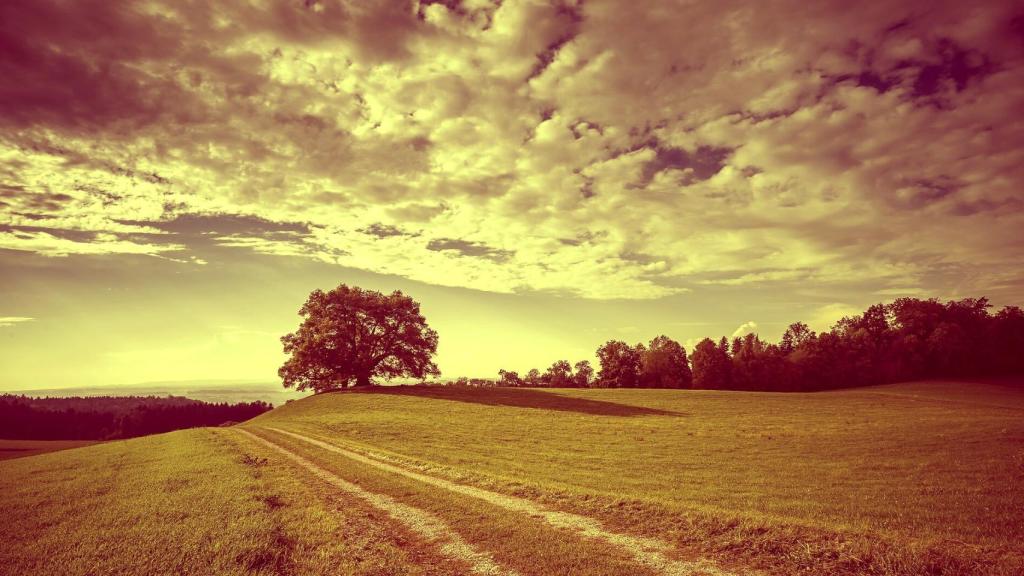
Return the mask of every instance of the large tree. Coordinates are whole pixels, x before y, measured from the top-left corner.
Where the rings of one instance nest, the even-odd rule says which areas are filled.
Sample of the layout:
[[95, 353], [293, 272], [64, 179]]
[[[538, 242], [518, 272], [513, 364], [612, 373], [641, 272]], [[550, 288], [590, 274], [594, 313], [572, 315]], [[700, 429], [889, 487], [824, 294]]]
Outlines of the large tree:
[[787, 355], [816, 337], [815, 332], [810, 329], [807, 324], [800, 322], [791, 323], [783, 335], [779, 346], [782, 353]]
[[586, 388], [592, 385], [595, 373], [591, 363], [587, 360], [581, 360], [574, 365], [575, 371], [573, 378], [576, 387]]
[[629, 345], [622, 341], [612, 340], [598, 348], [597, 353], [600, 364], [600, 371], [597, 378], [602, 387], [613, 387], [634, 388], [638, 386], [640, 379], [641, 361], [644, 351], [643, 345], [639, 344], [635, 347]]
[[545, 384], [550, 387], [571, 387], [574, 383], [573, 379], [572, 368], [569, 362], [565, 360], [558, 360], [549, 367], [543, 377]]
[[521, 387], [524, 383], [517, 371], [508, 371], [503, 369], [499, 369], [499, 378], [497, 384], [498, 386], [515, 387]]
[[710, 338], [705, 338], [695, 346], [691, 359], [693, 387], [700, 389], [728, 389], [731, 383], [732, 360], [728, 354], [724, 338], [717, 346]]
[[641, 367], [640, 382], [642, 386], [657, 388], [690, 388], [692, 384], [692, 376], [686, 352], [682, 345], [666, 336], [662, 335], [652, 339], [641, 359]]
[[285, 387], [294, 387], [299, 390], [311, 389], [319, 392], [352, 386], [369, 386], [376, 380], [400, 377], [423, 378], [440, 374], [432, 358], [436, 351], [438, 340], [437, 333], [428, 327], [416, 301], [397, 290], [389, 295], [342, 284], [330, 291], [314, 290], [298, 313], [304, 319], [296, 332], [285, 335], [281, 340], [289, 357], [279, 371]]

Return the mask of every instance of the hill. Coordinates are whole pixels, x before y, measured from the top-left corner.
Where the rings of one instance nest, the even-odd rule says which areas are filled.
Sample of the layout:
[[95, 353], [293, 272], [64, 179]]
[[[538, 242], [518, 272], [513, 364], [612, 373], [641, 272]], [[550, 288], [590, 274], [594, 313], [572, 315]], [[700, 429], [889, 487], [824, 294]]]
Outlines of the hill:
[[[327, 393], [292, 402], [235, 428], [193, 430], [0, 462], [0, 499], [5, 517], [19, 519], [6, 527], [0, 563], [24, 574], [86, 573], [73, 567], [120, 573], [339, 573], [696, 574], [1017, 574], [1024, 568], [1024, 549], [1018, 540], [1024, 521], [1024, 393], [1015, 387], [961, 382], [925, 382], [841, 391], [793, 394], [712, 391], [487, 389], [406, 387]], [[82, 495], [72, 501], [56, 497], [69, 492]]]

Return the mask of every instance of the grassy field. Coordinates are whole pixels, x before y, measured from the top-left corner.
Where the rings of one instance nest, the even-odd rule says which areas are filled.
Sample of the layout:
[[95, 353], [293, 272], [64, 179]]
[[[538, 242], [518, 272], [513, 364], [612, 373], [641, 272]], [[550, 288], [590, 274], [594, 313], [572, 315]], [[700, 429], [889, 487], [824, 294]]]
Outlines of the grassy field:
[[427, 547], [418, 546], [397, 526], [371, 509], [297, 473], [293, 467], [229, 429], [197, 429], [122, 441], [0, 463], [0, 540], [0, 573], [15, 575], [102, 575], [363, 574], [458, 574], [458, 570], [445, 568], [445, 560]]
[[97, 443], [95, 441], [70, 441], [60, 440], [56, 441], [38, 440], [12, 440], [0, 439], [0, 460], [31, 456], [44, 453], [86, 446]]
[[[811, 394], [781, 394], [702, 391], [397, 388], [324, 394], [290, 403], [234, 429], [192, 430], [0, 462], [0, 516], [9, 520], [0, 530], [0, 571], [21, 574], [461, 574], [469, 570], [442, 545], [447, 530], [511, 574], [721, 574], [708, 566], [738, 574], [1021, 574], [1024, 567], [1024, 391], [1001, 385], [931, 382]], [[431, 540], [338, 484], [354, 486], [430, 516], [440, 534]], [[664, 558], [630, 548], [631, 537], [667, 544]], [[600, 533], [569, 525], [578, 518], [599, 520]]]
[[789, 394], [656, 390], [400, 389], [324, 394], [280, 408], [253, 421], [252, 426], [276, 426], [391, 455], [452, 478], [534, 498], [567, 509], [592, 514], [615, 526], [674, 539], [680, 547], [773, 569], [815, 568], [821, 572], [889, 572], [1012, 573], [1021, 565], [1024, 510], [1024, 393], [1006, 386], [953, 383], [916, 383], [827, 393]]

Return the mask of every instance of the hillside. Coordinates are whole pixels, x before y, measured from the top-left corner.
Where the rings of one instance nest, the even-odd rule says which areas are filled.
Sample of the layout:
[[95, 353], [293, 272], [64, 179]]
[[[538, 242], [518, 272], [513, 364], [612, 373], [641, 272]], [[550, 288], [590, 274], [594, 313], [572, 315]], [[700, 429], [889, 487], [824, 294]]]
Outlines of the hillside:
[[671, 574], [1015, 574], [1024, 568], [1024, 549], [1018, 541], [1024, 519], [1024, 395], [1019, 388], [989, 384], [926, 382], [829, 392], [792, 394], [707, 391], [482, 389], [406, 387], [322, 394], [287, 404], [236, 428], [192, 430], [0, 462], [3, 517], [20, 519], [4, 528], [0, 564], [23, 574], [144, 573], [332, 573]]

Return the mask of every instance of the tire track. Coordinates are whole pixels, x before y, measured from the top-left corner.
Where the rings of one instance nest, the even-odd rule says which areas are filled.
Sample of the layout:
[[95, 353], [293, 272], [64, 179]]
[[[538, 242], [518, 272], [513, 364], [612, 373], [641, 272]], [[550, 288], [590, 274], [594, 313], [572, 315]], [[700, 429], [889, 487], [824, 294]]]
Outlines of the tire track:
[[668, 576], [737, 576], [721, 569], [709, 562], [689, 562], [676, 560], [670, 557], [673, 546], [657, 539], [609, 531], [596, 519], [576, 514], [548, 509], [538, 503], [524, 498], [502, 494], [476, 487], [461, 484], [394, 465], [366, 455], [306, 436], [277, 428], [265, 428], [297, 439], [364, 464], [456, 493], [479, 499], [507, 510], [524, 513], [556, 527], [572, 531], [583, 536], [602, 540], [623, 548], [631, 554], [636, 562]]
[[517, 572], [499, 564], [488, 554], [477, 549], [461, 538], [451, 527], [435, 516], [423, 510], [401, 503], [385, 495], [370, 492], [357, 485], [347, 481], [284, 447], [246, 430], [238, 428], [240, 432], [280, 453], [319, 478], [342, 490], [363, 500], [407, 526], [416, 534], [438, 547], [443, 554], [468, 564], [473, 574], [484, 576], [519, 576]]

